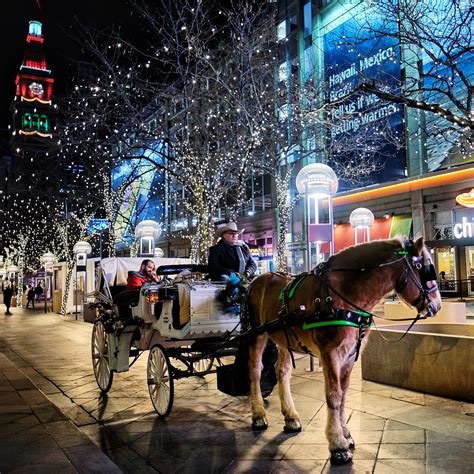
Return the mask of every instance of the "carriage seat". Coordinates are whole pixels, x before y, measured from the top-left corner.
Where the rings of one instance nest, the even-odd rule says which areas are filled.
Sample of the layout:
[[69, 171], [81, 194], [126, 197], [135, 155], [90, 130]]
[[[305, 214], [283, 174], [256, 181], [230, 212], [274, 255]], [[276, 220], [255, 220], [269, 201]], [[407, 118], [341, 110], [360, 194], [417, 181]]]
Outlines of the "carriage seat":
[[117, 294], [113, 297], [113, 301], [117, 306], [119, 313], [119, 317], [122, 319], [131, 319], [132, 315], [131, 306], [137, 306], [139, 302], [140, 290], [141, 289], [131, 290], [122, 289], [122, 291]]

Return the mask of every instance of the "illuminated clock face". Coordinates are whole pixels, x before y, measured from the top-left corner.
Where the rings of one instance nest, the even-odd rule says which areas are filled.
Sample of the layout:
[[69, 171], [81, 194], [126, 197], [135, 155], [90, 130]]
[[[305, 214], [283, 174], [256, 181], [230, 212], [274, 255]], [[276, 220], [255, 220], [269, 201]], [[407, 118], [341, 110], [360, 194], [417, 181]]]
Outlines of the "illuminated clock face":
[[40, 83], [34, 82], [29, 85], [29, 89], [30, 93], [34, 96], [38, 96], [44, 93], [44, 89], [42, 85]]

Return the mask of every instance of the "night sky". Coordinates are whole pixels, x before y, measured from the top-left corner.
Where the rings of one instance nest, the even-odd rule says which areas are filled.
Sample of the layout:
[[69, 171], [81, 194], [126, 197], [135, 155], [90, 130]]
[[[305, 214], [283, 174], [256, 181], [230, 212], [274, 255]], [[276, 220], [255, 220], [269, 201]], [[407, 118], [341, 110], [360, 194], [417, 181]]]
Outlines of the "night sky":
[[44, 46], [48, 68], [52, 70], [52, 74], [55, 79], [55, 94], [66, 94], [68, 85], [68, 74], [71, 70], [71, 58], [81, 58], [81, 47], [74, 38], [73, 40], [75, 19], [79, 19], [82, 24], [89, 25], [102, 29], [111, 26], [120, 26], [129, 31], [137, 30], [135, 17], [131, 15], [127, 0], [40, 0], [41, 6], [41, 13], [37, 6], [38, 0], [17, 0], [9, 1], [3, 0], [0, 14], [0, 56], [1, 60], [0, 73], [0, 147], [9, 137], [9, 133], [6, 129], [10, 121], [10, 115], [9, 108], [15, 92], [14, 81], [26, 49], [26, 38], [28, 30], [28, 21], [37, 19], [43, 23]]

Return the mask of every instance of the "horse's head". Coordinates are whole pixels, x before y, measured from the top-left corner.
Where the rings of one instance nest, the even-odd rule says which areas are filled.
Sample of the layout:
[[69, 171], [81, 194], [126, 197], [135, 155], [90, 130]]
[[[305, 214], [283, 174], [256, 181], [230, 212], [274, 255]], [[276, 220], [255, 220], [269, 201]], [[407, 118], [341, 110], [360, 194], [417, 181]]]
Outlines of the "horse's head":
[[414, 306], [420, 314], [424, 312], [426, 316], [434, 316], [441, 308], [441, 297], [436, 281], [437, 275], [429, 253], [424, 244], [422, 236], [415, 241], [402, 241], [402, 249], [398, 252], [405, 256], [406, 267], [403, 273], [398, 279], [396, 283], [395, 290], [401, 299], [411, 306]]

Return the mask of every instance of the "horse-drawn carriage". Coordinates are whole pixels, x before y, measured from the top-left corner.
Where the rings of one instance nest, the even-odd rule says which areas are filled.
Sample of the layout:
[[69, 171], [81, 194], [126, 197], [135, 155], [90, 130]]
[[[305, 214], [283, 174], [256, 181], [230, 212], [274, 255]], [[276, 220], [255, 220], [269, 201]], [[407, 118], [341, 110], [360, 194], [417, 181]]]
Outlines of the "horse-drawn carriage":
[[126, 281], [129, 273], [140, 267], [141, 258], [110, 258], [101, 260], [98, 270], [96, 289], [93, 302], [85, 309], [85, 320], [94, 323], [92, 335], [92, 358], [95, 377], [100, 390], [105, 393], [111, 389], [114, 373], [127, 371], [144, 351], [149, 351], [147, 367], [147, 380], [150, 397], [156, 412], [161, 416], [167, 416], [171, 411], [174, 395], [174, 380], [185, 377], [206, 375], [217, 370], [213, 366], [214, 361], [236, 353], [236, 344], [232, 339], [239, 334], [240, 320], [238, 312], [225, 310], [223, 304], [218, 301], [217, 295], [225, 289], [225, 283], [204, 280], [206, 267], [191, 264], [187, 259], [154, 259], [157, 275], [163, 279], [158, 283], [146, 283], [140, 290], [126, 291]]
[[[284, 416], [284, 432], [301, 432], [301, 422], [291, 395], [290, 384], [293, 358], [292, 352], [314, 353], [319, 356], [324, 372], [328, 413], [326, 430], [332, 464], [344, 464], [351, 462], [355, 446], [344, 412], [344, 404], [352, 369], [361, 352], [372, 322], [372, 310], [383, 296], [394, 290], [403, 301], [417, 309], [418, 313], [412, 324], [418, 320], [433, 316], [441, 309], [441, 298], [436, 281], [436, 272], [422, 238], [413, 241], [397, 239], [367, 243], [345, 249], [309, 272], [294, 277], [277, 273], [267, 273], [256, 278], [246, 292], [244, 318], [225, 310], [216, 303], [216, 296], [225, 285], [203, 280], [195, 266], [187, 268], [189, 273], [181, 276], [181, 282], [166, 277], [185, 267], [161, 266], [166, 262], [156, 262], [159, 272], [165, 277], [162, 283], [142, 288], [138, 300], [125, 308], [129, 313], [122, 315], [108, 285], [113, 281], [125, 283], [126, 272], [108, 271], [108, 262], [101, 263], [102, 274], [98, 281], [96, 296], [92, 350], [94, 372], [99, 386], [104, 393], [111, 388], [113, 373], [128, 370], [141, 352], [149, 350], [147, 377], [150, 396], [157, 413], [163, 417], [170, 413], [173, 400], [173, 379], [209, 373], [214, 359], [234, 352], [238, 342], [248, 341], [248, 360], [244, 363], [249, 379], [253, 430], [262, 430], [269, 426], [263, 399], [262, 380], [262, 363], [269, 338], [278, 346], [277, 368], [281, 409]], [[128, 261], [124, 269], [133, 270], [139, 267], [140, 260], [124, 259]], [[177, 359], [185, 365], [184, 371], [170, 364], [170, 358]], [[122, 263], [122, 259], [116, 259], [112, 265]], [[245, 326], [243, 332], [238, 331], [241, 323]], [[180, 282], [187, 288], [180, 291]]]

